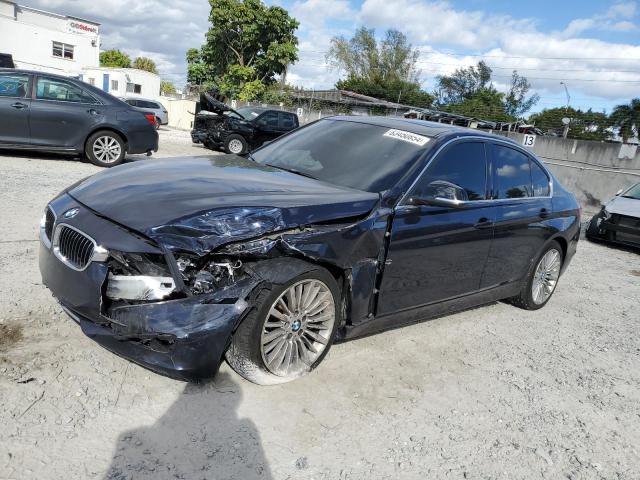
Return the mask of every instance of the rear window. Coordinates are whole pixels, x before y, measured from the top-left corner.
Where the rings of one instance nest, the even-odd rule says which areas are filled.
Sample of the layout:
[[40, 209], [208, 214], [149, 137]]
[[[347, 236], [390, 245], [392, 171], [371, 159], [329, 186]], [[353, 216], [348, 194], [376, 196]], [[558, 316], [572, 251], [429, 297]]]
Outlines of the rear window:
[[531, 187], [531, 174], [529, 158], [521, 152], [511, 148], [493, 144], [494, 194], [494, 198], [503, 199], [520, 198], [532, 196]]
[[296, 118], [293, 114], [281, 112], [279, 114], [280, 127], [286, 129], [292, 129], [297, 127], [297, 123]]
[[550, 195], [549, 178], [539, 165], [534, 161], [530, 159], [531, 175], [532, 179], [533, 195], [537, 197]]
[[409, 132], [361, 122], [324, 119], [304, 127], [269, 144], [253, 153], [253, 158], [258, 163], [296, 171], [308, 176], [333, 184], [371, 192], [381, 192], [392, 188], [429, 147], [429, 138]]
[[138, 100], [138, 106], [144, 108], [154, 109], [158, 109], [160, 108], [158, 104], [153, 102], [148, 101]]

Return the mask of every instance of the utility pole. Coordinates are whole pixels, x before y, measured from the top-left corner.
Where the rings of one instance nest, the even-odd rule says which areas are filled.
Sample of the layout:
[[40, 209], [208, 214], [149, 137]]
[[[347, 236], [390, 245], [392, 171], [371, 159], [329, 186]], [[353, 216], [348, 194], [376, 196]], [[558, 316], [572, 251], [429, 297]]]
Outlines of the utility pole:
[[[559, 83], [564, 87], [567, 99], [567, 103], [566, 106], [565, 111], [568, 115], [568, 110], [570, 106], [570, 95], [566, 84], [563, 80]], [[563, 134], [563, 138], [567, 138], [569, 130], [570, 120], [568, 116], [569, 121], [564, 125]]]

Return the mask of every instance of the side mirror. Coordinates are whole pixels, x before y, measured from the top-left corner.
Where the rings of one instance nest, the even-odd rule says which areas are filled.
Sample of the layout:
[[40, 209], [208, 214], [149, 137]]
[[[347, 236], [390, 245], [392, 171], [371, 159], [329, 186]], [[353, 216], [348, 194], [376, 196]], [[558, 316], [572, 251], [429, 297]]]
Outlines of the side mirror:
[[425, 205], [438, 206], [448, 208], [462, 208], [466, 206], [469, 200], [467, 193], [462, 187], [450, 182], [442, 180], [437, 180], [428, 184], [424, 193], [419, 196], [410, 198], [410, 203], [414, 205]]

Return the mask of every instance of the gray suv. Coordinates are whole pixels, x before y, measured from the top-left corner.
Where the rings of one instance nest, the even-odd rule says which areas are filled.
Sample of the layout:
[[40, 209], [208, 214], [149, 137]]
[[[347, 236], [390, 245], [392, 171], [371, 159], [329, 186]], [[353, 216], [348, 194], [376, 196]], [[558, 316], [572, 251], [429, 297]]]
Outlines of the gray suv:
[[85, 155], [92, 163], [106, 168], [122, 163], [126, 154], [150, 153], [158, 150], [158, 134], [155, 128], [156, 118], [152, 112], [142, 112], [100, 89], [78, 80], [62, 76], [33, 71], [0, 68], [0, 149], [24, 149]]
[[139, 98], [124, 98], [124, 101], [130, 105], [138, 108], [147, 111], [153, 112], [156, 117], [156, 120], [159, 128], [160, 125], [168, 125], [168, 113], [162, 104], [156, 101], [147, 99]]

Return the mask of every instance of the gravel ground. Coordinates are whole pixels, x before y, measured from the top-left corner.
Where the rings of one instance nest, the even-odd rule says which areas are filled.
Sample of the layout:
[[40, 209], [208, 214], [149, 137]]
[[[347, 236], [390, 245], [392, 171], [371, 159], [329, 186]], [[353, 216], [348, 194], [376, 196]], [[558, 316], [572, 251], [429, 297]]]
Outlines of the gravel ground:
[[[88, 340], [65, 315], [41, 283], [37, 267], [37, 223], [48, 200], [67, 185], [100, 169], [88, 164], [56, 157], [26, 156], [0, 156], [0, 207], [3, 235], [0, 250], [0, 479], [167, 479], [461, 479], [640, 479], [640, 255], [636, 252], [581, 241], [578, 252], [549, 304], [538, 312], [527, 312], [499, 303], [335, 346], [321, 367], [312, 374], [291, 384], [261, 388], [242, 380], [224, 365], [214, 383], [189, 385], [160, 377], [113, 355]], [[212, 154], [192, 145], [184, 132], [162, 130], [159, 157]]]

